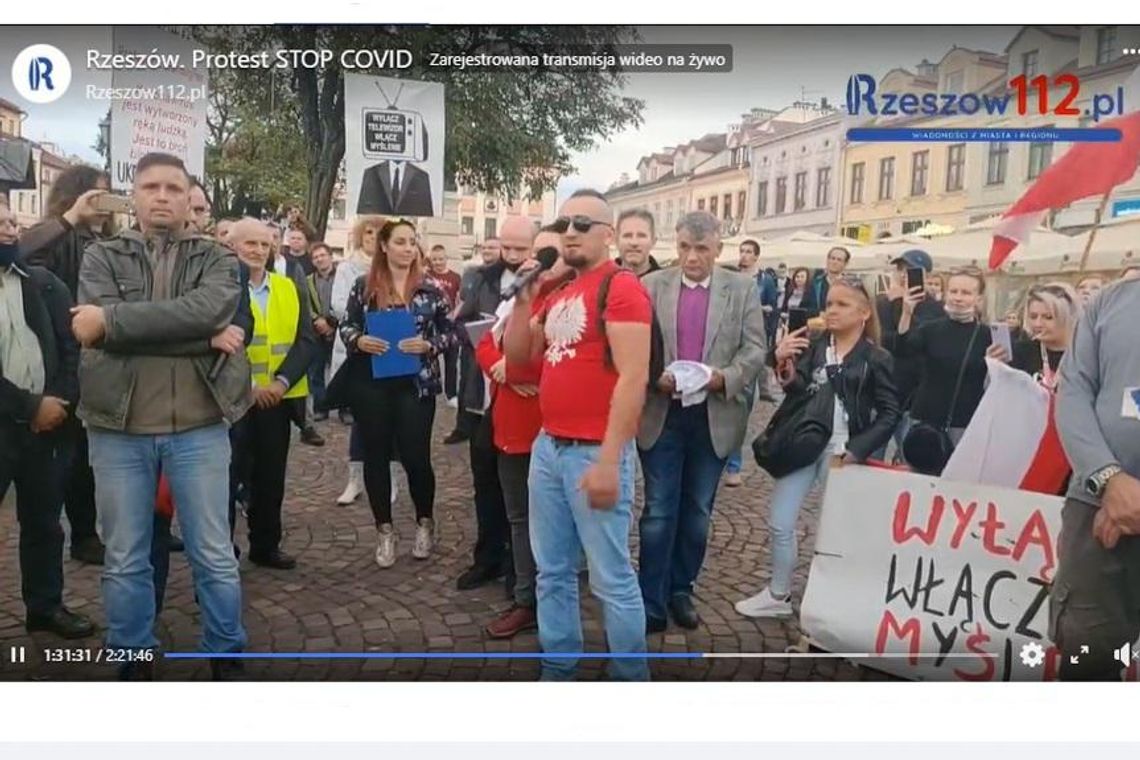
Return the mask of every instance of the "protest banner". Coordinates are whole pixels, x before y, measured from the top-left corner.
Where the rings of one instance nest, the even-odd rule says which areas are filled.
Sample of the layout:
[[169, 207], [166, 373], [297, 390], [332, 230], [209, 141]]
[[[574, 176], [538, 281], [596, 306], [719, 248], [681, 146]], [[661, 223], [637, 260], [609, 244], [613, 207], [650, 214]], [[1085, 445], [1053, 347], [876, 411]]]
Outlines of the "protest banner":
[[[801, 612], [802, 628], [814, 644], [831, 652], [904, 654], [901, 658], [864, 660], [859, 663], [909, 679], [952, 681], [1036, 681], [1056, 679], [1060, 655], [1048, 639], [1048, 594], [1056, 569], [1056, 543], [1060, 529], [1063, 500], [1059, 497], [865, 467], [847, 467], [831, 471], [823, 504], [813, 560]], [[987, 656], [972, 658], [946, 657], [965, 653]]]
[[344, 74], [347, 197], [353, 213], [409, 217], [431, 217], [443, 214], [445, 124], [444, 86], [436, 83], [353, 74]]
[[189, 173], [201, 181], [204, 176], [207, 132], [208, 74], [205, 67], [190, 67], [193, 51], [201, 45], [155, 27], [139, 26], [118, 26], [113, 29], [114, 53], [130, 56], [153, 56], [160, 66], [116, 69], [112, 73], [112, 88], [116, 95], [111, 104], [110, 150], [113, 190], [126, 191], [132, 187], [135, 168], [140, 158], [150, 152], [170, 153], [183, 160]]

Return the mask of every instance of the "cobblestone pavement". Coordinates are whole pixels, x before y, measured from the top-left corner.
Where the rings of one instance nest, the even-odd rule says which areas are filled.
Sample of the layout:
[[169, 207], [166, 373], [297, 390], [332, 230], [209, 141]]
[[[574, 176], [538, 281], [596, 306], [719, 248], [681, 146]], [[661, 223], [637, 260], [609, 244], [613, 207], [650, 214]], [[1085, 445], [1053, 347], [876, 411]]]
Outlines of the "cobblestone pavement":
[[[243, 559], [241, 566], [250, 652], [440, 652], [491, 653], [539, 651], [533, 632], [505, 642], [490, 640], [482, 627], [510, 604], [502, 583], [460, 593], [454, 581], [470, 563], [475, 530], [466, 445], [444, 447], [440, 441], [452, 427], [455, 412], [441, 404], [435, 430], [438, 544], [432, 559], [421, 563], [410, 557], [414, 520], [404, 480], [394, 516], [402, 538], [397, 566], [383, 571], [374, 564], [375, 530], [364, 497], [349, 508], [334, 505], [346, 479], [347, 428], [334, 420], [320, 425], [328, 440], [325, 448], [304, 447], [294, 436], [285, 504], [285, 549], [300, 560], [296, 571], [279, 571], [255, 567]], [[745, 454], [744, 487], [719, 491], [705, 565], [696, 589], [695, 602], [703, 621], [695, 632], [675, 627], [648, 638], [651, 652], [781, 653], [801, 636], [794, 621], [753, 621], [737, 615], [732, 604], [760, 589], [766, 583], [769, 539], [766, 520], [771, 481]], [[0, 680], [113, 680], [111, 666], [43, 663], [43, 647], [97, 648], [100, 638], [66, 643], [49, 634], [24, 632], [17, 568], [17, 532], [13, 497], [10, 493], [0, 509]], [[248, 671], [254, 678], [278, 680], [533, 680], [538, 674], [537, 660], [481, 659], [303, 659], [248, 662]], [[876, 680], [883, 677], [840, 660], [735, 659], [657, 660], [650, 663], [655, 680]], [[194, 652], [201, 625], [185, 555], [174, 554], [166, 607], [157, 623], [165, 651]], [[66, 604], [103, 624], [98, 569], [69, 559], [65, 561]], [[819, 500], [813, 498], [801, 521], [800, 557], [795, 577], [795, 599], [801, 598], [814, 542]], [[586, 650], [606, 651], [599, 605], [582, 590]], [[208, 667], [201, 661], [164, 660], [158, 674], [167, 681], [208, 679]], [[583, 660], [578, 671], [582, 680], [604, 678], [604, 660]], [[26, 646], [27, 664], [12, 665], [7, 658], [11, 646]], [[752, 421], [756, 429], [772, 411], [771, 404], [759, 404]], [[245, 545], [245, 529], [239, 520], [239, 544]]]

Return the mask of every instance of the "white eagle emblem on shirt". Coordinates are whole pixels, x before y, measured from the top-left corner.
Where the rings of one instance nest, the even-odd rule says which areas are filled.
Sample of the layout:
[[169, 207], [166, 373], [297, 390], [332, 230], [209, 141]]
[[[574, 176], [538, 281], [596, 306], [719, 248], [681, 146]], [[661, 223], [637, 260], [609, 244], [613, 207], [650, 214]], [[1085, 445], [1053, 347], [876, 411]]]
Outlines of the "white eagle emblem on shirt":
[[587, 309], [582, 295], [580, 294], [559, 301], [550, 308], [546, 319], [544, 333], [548, 346], [544, 356], [550, 365], [556, 365], [566, 358], [575, 358], [576, 352], [575, 345], [580, 342], [585, 332], [587, 321]]

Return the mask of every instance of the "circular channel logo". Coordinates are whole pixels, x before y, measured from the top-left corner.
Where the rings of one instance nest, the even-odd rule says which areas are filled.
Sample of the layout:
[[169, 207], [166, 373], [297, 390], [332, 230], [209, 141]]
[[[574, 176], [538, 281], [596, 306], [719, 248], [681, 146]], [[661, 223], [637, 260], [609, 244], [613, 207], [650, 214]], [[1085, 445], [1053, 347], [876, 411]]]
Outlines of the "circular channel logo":
[[15, 88], [20, 96], [31, 103], [42, 104], [50, 103], [62, 97], [70, 85], [72, 73], [70, 62], [63, 52], [54, 46], [46, 44], [35, 44], [26, 48], [16, 56], [12, 69], [12, 80]]

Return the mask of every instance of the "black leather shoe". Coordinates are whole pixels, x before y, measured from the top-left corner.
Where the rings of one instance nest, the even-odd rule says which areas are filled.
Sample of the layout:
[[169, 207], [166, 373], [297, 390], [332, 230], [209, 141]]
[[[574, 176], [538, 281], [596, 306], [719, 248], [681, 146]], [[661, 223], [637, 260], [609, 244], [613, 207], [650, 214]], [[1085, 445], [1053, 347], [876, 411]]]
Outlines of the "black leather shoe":
[[654, 634], [664, 632], [667, 627], [667, 620], [650, 617], [647, 616], [646, 621], [646, 634]]
[[338, 410], [338, 417], [340, 422], [344, 425], [349, 425], [353, 424], [353, 418], [352, 413], [345, 409]]
[[465, 433], [457, 429], [450, 432], [443, 440], [444, 445], [452, 445], [461, 443], [467, 441], [470, 437]]
[[252, 552], [249, 553], [249, 561], [256, 565], [273, 569], [290, 570], [295, 568], [297, 564], [296, 559], [291, 556], [278, 550], [264, 554]]
[[506, 572], [504, 567], [490, 568], [479, 565], [473, 565], [464, 572], [457, 580], [457, 588], [462, 591], [471, 590], [492, 582], [505, 576]]
[[95, 633], [95, 625], [87, 618], [70, 611], [65, 607], [61, 607], [54, 612], [46, 615], [29, 613], [26, 619], [25, 627], [28, 632], [41, 631], [48, 631], [66, 639], [78, 639], [88, 637]]
[[239, 659], [210, 659], [212, 681], [249, 681], [250, 679], [245, 669], [243, 661]]
[[672, 598], [669, 605], [670, 612], [675, 622], [683, 628], [690, 630], [696, 629], [700, 622], [700, 618], [689, 596], [685, 595], [679, 595]]
[[330, 418], [328, 412], [314, 412], [313, 416], [314, 422], [321, 422], [326, 421]]
[[300, 438], [302, 443], [317, 447], [321, 447], [325, 445], [325, 440], [314, 427], [308, 426], [302, 430]]
[[104, 564], [105, 551], [105, 547], [97, 536], [92, 536], [73, 543], [70, 553], [72, 558], [82, 563], [92, 565], [100, 566]]

